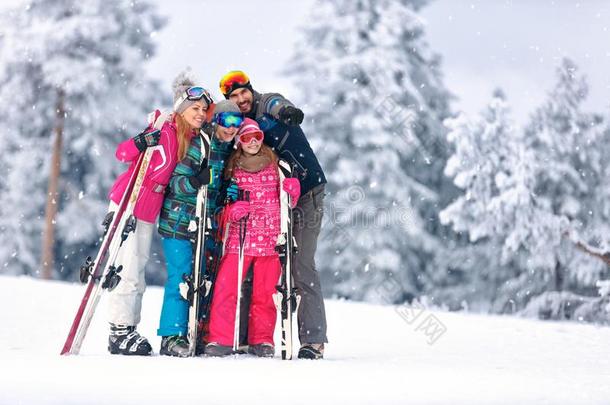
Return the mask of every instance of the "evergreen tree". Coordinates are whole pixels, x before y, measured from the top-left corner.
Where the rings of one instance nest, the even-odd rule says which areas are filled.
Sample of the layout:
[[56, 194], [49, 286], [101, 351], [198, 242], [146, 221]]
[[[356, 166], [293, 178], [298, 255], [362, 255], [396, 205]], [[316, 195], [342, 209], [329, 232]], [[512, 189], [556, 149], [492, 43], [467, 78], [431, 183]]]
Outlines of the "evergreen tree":
[[536, 173], [536, 183], [533, 193], [552, 215], [564, 217], [569, 223], [568, 231], [571, 242], [564, 239], [553, 253], [551, 276], [552, 289], [559, 291], [568, 290], [579, 292], [586, 291], [595, 292], [595, 283], [604, 274], [606, 266], [603, 262], [576, 249], [574, 242], [607, 246], [610, 202], [604, 197], [608, 168], [608, 132], [603, 130], [601, 116], [582, 111], [582, 105], [588, 95], [588, 84], [572, 61], [564, 58], [557, 70], [557, 82], [546, 101], [534, 114], [525, 132], [525, 146], [533, 151], [535, 161], [539, 163]]
[[[605, 263], [589, 253], [597, 248], [589, 242], [595, 237], [601, 246], [600, 234], [608, 227], [608, 202], [603, 200], [603, 187], [608, 166], [603, 158], [607, 145], [607, 133], [600, 129], [600, 118], [581, 111], [581, 104], [586, 95], [586, 84], [583, 77], [577, 76], [574, 64], [565, 60], [558, 70], [558, 81], [545, 103], [533, 114], [531, 122], [524, 131], [516, 130], [507, 118], [507, 109], [504, 100], [495, 98], [479, 119], [472, 121], [464, 117], [446, 122], [450, 129], [449, 140], [455, 144], [455, 154], [449, 159], [446, 172], [465, 193], [441, 213], [441, 219], [459, 232], [468, 232], [471, 242], [500, 248], [499, 278], [503, 283], [494, 286], [495, 296], [492, 309], [499, 311], [510, 301], [520, 309], [536, 296], [545, 294], [540, 300], [535, 300], [532, 305], [565, 308], [559, 301], [564, 300], [574, 307], [574, 294], [545, 295], [547, 291], [592, 292], [596, 281], [603, 276]], [[481, 271], [473, 266], [472, 272]], [[579, 237], [584, 231], [587, 237]], [[497, 254], [491, 248], [489, 254]]]
[[288, 73], [294, 77], [302, 91], [306, 116], [306, 132], [327, 174], [327, 210], [319, 243], [319, 266], [326, 291], [352, 298], [400, 302], [423, 291], [431, 258], [443, 251], [444, 230], [437, 220], [438, 211], [451, 197], [452, 187], [442, 175], [448, 153], [442, 121], [448, 116], [449, 93], [444, 87], [439, 69], [439, 57], [429, 49], [424, 36], [424, 27], [417, 14], [427, 1], [399, 0], [333, 0], [317, 2], [303, 32]]
[[[57, 198], [53, 202], [58, 207], [58, 215], [51, 221], [57, 225], [53, 250], [56, 256], [55, 270], [61, 273], [65, 267], [76, 270], [85, 253], [89, 254], [101, 232], [99, 224], [107, 207], [107, 192], [118, 173], [125, 168], [113, 158], [114, 147], [122, 140], [145, 126], [147, 112], [158, 103], [161, 92], [157, 83], [148, 79], [142, 67], [153, 54], [155, 47], [152, 36], [165, 23], [153, 7], [145, 1], [97, 0], [82, 2], [74, 0], [34, 0], [27, 7], [9, 11], [2, 15], [3, 33], [0, 42], [0, 84], [2, 147], [7, 159], [3, 158], [0, 201], [0, 262], [14, 273], [39, 273], [42, 219], [51, 165], [51, 151], [59, 117], [63, 121], [61, 159]], [[65, 278], [72, 274], [53, 274]]]
[[479, 255], [472, 257], [467, 261], [449, 263], [451, 267], [460, 267], [468, 276], [464, 278], [462, 288], [469, 292], [460, 298], [477, 301], [482, 296], [487, 297], [491, 306], [503, 310], [509, 301], [516, 302], [523, 298], [518, 293], [527, 289], [531, 279], [523, 274], [519, 266], [522, 250], [526, 248], [543, 252], [549, 242], [545, 235], [553, 235], [559, 240], [558, 219], [548, 217], [538, 204], [532, 193], [535, 179], [532, 155], [524, 146], [522, 133], [515, 127], [509, 115], [508, 106], [503, 96], [496, 96], [478, 119], [471, 120], [464, 114], [457, 118], [445, 121], [449, 131], [448, 138], [455, 146], [455, 151], [448, 161], [445, 172], [464, 193], [441, 212], [440, 217], [443, 223], [452, 225], [455, 231], [467, 234], [473, 246], [470, 250], [478, 251]]

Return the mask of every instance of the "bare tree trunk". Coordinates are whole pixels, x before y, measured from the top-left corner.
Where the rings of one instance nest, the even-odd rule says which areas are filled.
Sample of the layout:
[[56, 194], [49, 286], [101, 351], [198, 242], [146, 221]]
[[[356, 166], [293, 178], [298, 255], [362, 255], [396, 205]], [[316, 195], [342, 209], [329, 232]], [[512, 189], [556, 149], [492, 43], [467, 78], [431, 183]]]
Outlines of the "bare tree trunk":
[[58, 191], [61, 163], [61, 155], [65, 115], [64, 99], [65, 95], [63, 89], [57, 88], [56, 118], [54, 128], [55, 138], [54, 140], [48, 187], [47, 199], [45, 211], [45, 227], [43, 236], [42, 259], [42, 279], [51, 279], [53, 275], [54, 262], [55, 220], [57, 212], [59, 195]]

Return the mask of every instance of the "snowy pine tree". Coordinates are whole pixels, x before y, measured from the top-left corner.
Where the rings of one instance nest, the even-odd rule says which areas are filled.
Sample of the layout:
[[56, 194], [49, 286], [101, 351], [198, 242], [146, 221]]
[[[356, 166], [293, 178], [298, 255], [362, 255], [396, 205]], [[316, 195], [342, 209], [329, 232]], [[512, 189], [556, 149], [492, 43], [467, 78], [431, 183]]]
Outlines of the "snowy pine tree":
[[[524, 146], [522, 133], [515, 127], [510, 118], [507, 104], [503, 97], [496, 96], [479, 118], [472, 120], [463, 114], [458, 118], [445, 121], [449, 131], [448, 138], [455, 146], [455, 152], [448, 161], [445, 172], [464, 193], [441, 212], [440, 216], [442, 223], [451, 224], [456, 231], [466, 233], [473, 245], [481, 247], [484, 266], [477, 260], [470, 260], [464, 270], [468, 275], [462, 288], [472, 288], [469, 294], [465, 294], [464, 299], [476, 299], [482, 295], [488, 297], [493, 305], [503, 309], [509, 301], [518, 301], [521, 288], [528, 288], [520, 283], [515, 292], [513, 278], [522, 276], [519, 271], [515, 271], [514, 264], [519, 262], [521, 250], [526, 246], [533, 249], [537, 245], [539, 251], [544, 251], [547, 245], [546, 230], [542, 223], [552, 228], [551, 234], [558, 240], [560, 233], [557, 220], [544, 217], [545, 212], [538, 207], [531, 191], [534, 186], [532, 156]], [[540, 223], [534, 220], [543, 218], [549, 221]], [[510, 292], [507, 296], [501, 290], [508, 288]], [[526, 276], [523, 281], [526, 285], [530, 280]]]
[[401, 0], [330, 0], [316, 3], [299, 42], [288, 72], [294, 77], [300, 89], [306, 115], [306, 132], [327, 174], [327, 204], [323, 232], [318, 242], [320, 271], [326, 291], [350, 298], [400, 302], [422, 291], [431, 259], [443, 250], [442, 237], [444, 230], [437, 221], [437, 212], [451, 196], [452, 188], [442, 174], [448, 152], [442, 122], [448, 115], [449, 94], [442, 83], [438, 56], [429, 49], [424, 37], [424, 26], [417, 13], [427, 1]]
[[553, 215], [566, 218], [569, 222], [570, 242], [563, 240], [565, 246], [560, 246], [554, 254], [552, 277], [553, 289], [558, 291], [569, 290], [579, 292], [595, 292], [595, 282], [606, 273], [606, 265], [601, 261], [576, 249], [573, 242], [578, 241], [587, 245], [591, 243], [607, 251], [610, 201], [605, 197], [609, 164], [607, 157], [609, 136], [602, 126], [602, 120], [599, 115], [583, 112], [582, 105], [588, 95], [588, 84], [572, 61], [564, 59], [557, 70], [557, 83], [546, 101], [534, 114], [525, 132], [525, 145], [534, 152], [534, 158], [540, 164], [536, 173], [536, 185], [534, 192], [537, 197]]
[[[471, 242], [491, 247], [489, 255], [499, 253], [498, 280], [503, 282], [494, 285], [493, 309], [499, 312], [510, 301], [520, 309], [534, 297], [549, 291], [570, 291], [580, 293], [590, 291], [605, 269], [604, 262], [576, 248], [575, 241], [580, 229], [599, 237], [599, 230], [608, 228], [607, 202], [601, 201], [599, 191], [608, 168], [603, 158], [608, 133], [599, 128], [599, 117], [581, 112], [580, 106], [586, 94], [586, 85], [583, 78], [575, 74], [575, 67], [570, 61], [564, 61], [558, 71], [558, 82], [543, 106], [536, 111], [529, 126], [523, 132], [515, 128], [507, 117], [507, 108], [504, 100], [495, 98], [479, 119], [473, 121], [463, 117], [447, 121], [449, 140], [455, 144], [455, 154], [449, 159], [446, 172], [465, 193], [441, 212], [441, 219], [459, 232], [468, 232]], [[555, 302], [565, 299], [573, 308], [576, 298], [570, 293], [553, 295], [551, 306], [544, 296], [533, 304], [566, 309]], [[586, 248], [592, 248], [585, 240], [576, 240]], [[481, 271], [473, 266], [472, 272]], [[544, 312], [554, 312], [545, 307]]]
[[[97, 0], [82, 2], [74, 0], [34, 0], [26, 6], [2, 14], [2, 35], [0, 41], [0, 85], [2, 145], [4, 155], [0, 185], [0, 262], [9, 272], [39, 274], [42, 222], [57, 114], [58, 95], [63, 93], [63, 142], [58, 200], [59, 213], [55, 219], [57, 225], [54, 250], [56, 257], [55, 270], [61, 272], [69, 264], [72, 271], [96, 242], [101, 230], [99, 224], [107, 207], [107, 192], [117, 174], [125, 168], [114, 159], [113, 153], [117, 143], [146, 126], [146, 114], [157, 103], [161, 94], [158, 84], [147, 78], [143, 66], [154, 53], [154, 35], [164, 22], [149, 3], [143, 1]], [[55, 274], [64, 279], [72, 274]]]

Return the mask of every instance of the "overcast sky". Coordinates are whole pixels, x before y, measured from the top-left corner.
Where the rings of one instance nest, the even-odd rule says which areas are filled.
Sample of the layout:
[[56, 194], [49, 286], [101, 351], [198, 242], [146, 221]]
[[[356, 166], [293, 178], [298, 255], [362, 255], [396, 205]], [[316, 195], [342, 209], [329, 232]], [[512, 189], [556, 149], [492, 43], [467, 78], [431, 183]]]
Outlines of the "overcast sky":
[[169, 24], [158, 35], [159, 44], [158, 55], [149, 66], [149, 73], [164, 80], [168, 89], [174, 76], [187, 65], [191, 67], [204, 86], [208, 86], [220, 98], [218, 86], [221, 76], [229, 70], [240, 69], [248, 73], [255, 88], [264, 91], [293, 92], [293, 86], [290, 80], [278, 73], [285, 65], [286, 60], [291, 56], [298, 25], [302, 24], [313, 2], [309, 0], [181, 0], [169, 1], [155, 0], [161, 13], [171, 17]]
[[423, 17], [427, 20], [428, 38], [433, 49], [441, 53], [444, 61], [443, 69], [448, 87], [460, 98], [455, 106], [473, 114], [482, 108], [495, 86], [501, 86], [506, 91], [514, 112], [520, 123], [525, 120], [529, 112], [541, 102], [554, 82], [554, 70], [563, 56], [571, 57], [588, 77], [591, 86], [590, 97], [587, 107], [606, 114], [610, 112], [610, 1], [606, 0], [484, 0], [437, 0], [423, 10]]
[[[604, 113], [610, 112], [610, 0], [433, 0], [421, 13], [427, 24], [427, 37], [432, 49], [442, 54], [445, 83], [458, 98], [453, 105], [454, 109], [474, 113], [482, 109], [496, 86], [502, 87], [507, 94], [518, 122], [523, 123], [531, 111], [541, 102], [552, 85], [554, 70], [562, 56], [570, 56], [590, 78], [591, 90], [588, 107]], [[187, 65], [191, 66], [203, 83], [219, 95], [217, 85], [222, 73], [237, 68], [248, 71], [256, 88], [265, 91], [279, 91], [294, 99], [298, 99], [298, 87], [278, 73], [292, 54], [297, 28], [306, 23], [307, 12], [315, 4], [313, 0], [152, 0], [158, 4], [160, 12], [171, 17], [168, 26], [157, 35], [159, 46], [157, 55], [148, 66], [150, 73], [164, 82], [168, 91], [173, 77]], [[24, 3], [24, 0], [3, 0], [3, 5]]]
[[[571, 56], [589, 77], [591, 88], [589, 107], [608, 113], [610, 101], [610, 1], [602, 0], [573, 1], [569, 0], [435, 0], [421, 12], [427, 24], [427, 37], [432, 49], [442, 54], [445, 83], [458, 98], [453, 108], [475, 114], [484, 106], [496, 86], [502, 87], [507, 94], [518, 122], [524, 122], [531, 111], [541, 102], [552, 85], [555, 68], [563, 56]], [[166, 29], [159, 34], [159, 55], [150, 66], [150, 72], [170, 84], [173, 75], [184, 65], [189, 64], [200, 74], [203, 82], [216, 90], [219, 77], [229, 69], [240, 68], [248, 72], [256, 88], [291, 93], [299, 91], [290, 81], [277, 73], [291, 55], [297, 28], [305, 23], [308, 10], [316, 3], [311, 0], [212, 0], [196, 1], [182, 0], [169, 2], [157, 0], [161, 12], [173, 17]]]

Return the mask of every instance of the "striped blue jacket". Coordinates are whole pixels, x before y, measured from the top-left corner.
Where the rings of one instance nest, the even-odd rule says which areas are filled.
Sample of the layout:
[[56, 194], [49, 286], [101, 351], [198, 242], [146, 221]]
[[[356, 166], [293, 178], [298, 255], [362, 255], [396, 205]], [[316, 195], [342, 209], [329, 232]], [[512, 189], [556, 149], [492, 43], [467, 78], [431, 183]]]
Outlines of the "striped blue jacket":
[[[196, 218], [196, 200], [198, 189], [192, 186], [188, 178], [198, 172], [201, 160], [201, 136], [196, 136], [191, 139], [185, 158], [178, 163], [172, 174], [166, 193], [160, 216], [158, 229], [161, 236], [168, 238], [187, 239], [192, 239], [195, 235], [188, 231], [189, 223]], [[208, 215], [211, 219], [224, 198], [220, 193], [226, 188], [222, 176], [224, 164], [231, 151], [231, 144], [219, 141], [214, 135], [211, 141], [208, 163], [212, 172], [211, 182], [208, 186], [208, 196], [207, 209]]]

